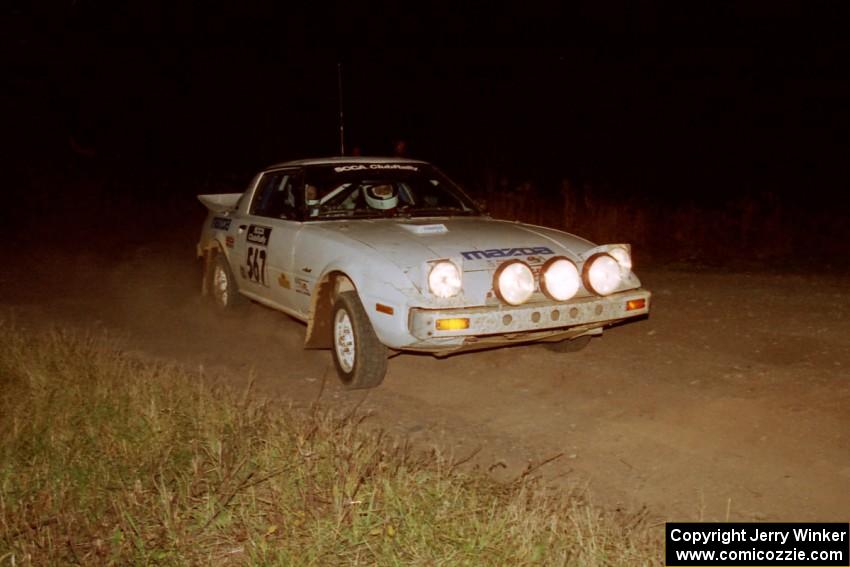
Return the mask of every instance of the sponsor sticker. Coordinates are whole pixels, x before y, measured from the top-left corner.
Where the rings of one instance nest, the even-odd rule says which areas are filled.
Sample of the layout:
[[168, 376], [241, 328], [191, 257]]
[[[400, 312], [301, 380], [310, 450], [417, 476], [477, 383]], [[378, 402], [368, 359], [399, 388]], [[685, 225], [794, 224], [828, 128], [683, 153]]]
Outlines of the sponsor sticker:
[[418, 171], [418, 167], [413, 165], [405, 164], [349, 164], [351, 165], [338, 166], [334, 168], [335, 172], [339, 173], [351, 171], [370, 170], [397, 170]]
[[267, 246], [273, 228], [257, 225], [250, 225], [246, 237], [248, 242], [262, 246]]
[[444, 234], [449, 232], [447, 227], [443, 224], [417, 225], [403, 224], [400, 227], [414, 234], [420, 235], [439, 234]]
[[212, 220], [212, 228], [216, 230], [221, 230], [228, 231], [231, 223], [231, 219], [222, 217], [214, 217]]
[[460, 253], [464, 259], [471, 260], [495, 258], [504, 258], [537, 255], [551, 255], [555, 252], [547, 247], [519, 247], [515, 248], [506, 248], [466, 251]]

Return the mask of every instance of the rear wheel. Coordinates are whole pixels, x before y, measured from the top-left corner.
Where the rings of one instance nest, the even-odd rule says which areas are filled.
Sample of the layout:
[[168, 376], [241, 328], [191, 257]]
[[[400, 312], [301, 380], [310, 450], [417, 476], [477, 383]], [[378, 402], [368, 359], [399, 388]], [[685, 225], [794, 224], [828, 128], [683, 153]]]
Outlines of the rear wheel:
[[592, 337], [589, 335], [585, 335], [579, 337], [558, 342], [549, 342], [543, 343], [544, 347], [554, 352], [567, 353], [581, 351], [589, 345]]
[[333, 359], [338, 374], [343, 384], [350, 389], [374, 388], [383, 381], [387, 368], [387, 348], [378, 339], [356, 292], [347, 291], [339, 294], [335, 302], [332, 312], [331, 328], [333, 344]]
[[246, 303], [245, 297], [240, 294], [234, 277], [226, 258], [223, 254], [216, 254], [211, 263], [208, 274], [208, 294], [211, 299], [213, 304], [219, 309], [224, 310], [233, 310]]

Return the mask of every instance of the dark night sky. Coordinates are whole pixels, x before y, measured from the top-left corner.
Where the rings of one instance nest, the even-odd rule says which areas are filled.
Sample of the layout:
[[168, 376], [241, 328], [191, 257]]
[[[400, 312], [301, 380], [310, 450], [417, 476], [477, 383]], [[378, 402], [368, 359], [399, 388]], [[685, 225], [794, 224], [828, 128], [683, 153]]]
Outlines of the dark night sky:
[[450, 4], [356, 3], [298, 12], [289, 2], [209, 3], [70, 1], [45, 3], [17, 2], [3, 12], [4, 91], [0, 97], [11, 139], [5, 155], [30, 171], [59, 160], [77, 159], [69, 149], [68, 136], [97, 152], [98, 163], [143, 168], [151, 175], [241, 175], [274, 161], [338, 152], [336, 62], [343, 64], [347, 146], [372, 154], [388, 154], [393, 139], [406, 138], [413, 156], [432, 160], [471, 184], [486, 170], [550, 184], [566, 177], [641, 193], [721, 195], [769, 190], [788, 196], [801, 192], [821, 199], [850, 186], [848, 162], [848, 4], [844, 2], [678, 2], [482, 3], [459, 11]]

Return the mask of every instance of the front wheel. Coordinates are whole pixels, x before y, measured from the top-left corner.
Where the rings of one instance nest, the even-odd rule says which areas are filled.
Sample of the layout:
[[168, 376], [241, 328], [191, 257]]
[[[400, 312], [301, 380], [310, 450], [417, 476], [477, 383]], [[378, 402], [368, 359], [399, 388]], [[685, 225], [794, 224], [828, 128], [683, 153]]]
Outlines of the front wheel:
[[350, 389], [376, 388], [383, 380], [387, 369], [387, 349], [377, 337], [356, 292], [347, 291], [339, 294], [332, 309], [332, 319], [333, 359], [338, 374], [343, 384]]

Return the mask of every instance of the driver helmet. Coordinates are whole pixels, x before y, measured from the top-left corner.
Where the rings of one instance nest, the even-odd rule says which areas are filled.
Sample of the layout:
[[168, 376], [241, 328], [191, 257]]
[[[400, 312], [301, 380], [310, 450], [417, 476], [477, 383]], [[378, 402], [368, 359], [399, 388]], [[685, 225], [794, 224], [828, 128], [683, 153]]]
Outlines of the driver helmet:
[[390, 184], [373, 185], [365, 189], [365, 196], [367, 204], [374, 209], [383, 210], [389, 210], [395, 208], [398, 204], [399, 197], [396, 188]]

